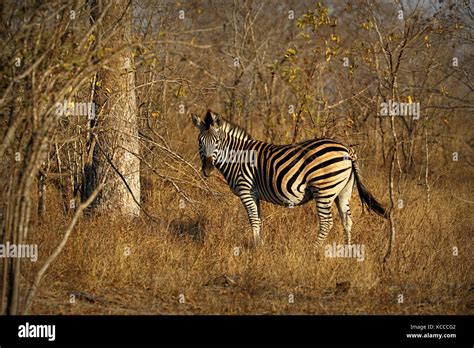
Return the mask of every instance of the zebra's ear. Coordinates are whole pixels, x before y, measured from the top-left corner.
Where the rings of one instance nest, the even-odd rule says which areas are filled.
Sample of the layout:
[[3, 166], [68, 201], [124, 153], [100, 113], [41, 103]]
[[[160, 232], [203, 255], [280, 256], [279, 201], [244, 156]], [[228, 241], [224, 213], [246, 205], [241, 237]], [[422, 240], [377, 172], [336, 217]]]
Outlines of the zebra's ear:
[[196, 114], [192, 114], [192, 120], [194, 125], [198, 128], [200, 128], [201, 127], [203, 123], [200, 118]]
[[214, 113], [212, 114], [213, 118], [213, 123], [215, 127], [219, 127], [221, 126], [221, 122], [222, 120], [220, 115]]
[[209, 127], [211, 126], [216, 127], [220, 127], [221, 125], [221, 116], [215, 113], [208, 109], [206, 115], [204, 119], [204, 123]]

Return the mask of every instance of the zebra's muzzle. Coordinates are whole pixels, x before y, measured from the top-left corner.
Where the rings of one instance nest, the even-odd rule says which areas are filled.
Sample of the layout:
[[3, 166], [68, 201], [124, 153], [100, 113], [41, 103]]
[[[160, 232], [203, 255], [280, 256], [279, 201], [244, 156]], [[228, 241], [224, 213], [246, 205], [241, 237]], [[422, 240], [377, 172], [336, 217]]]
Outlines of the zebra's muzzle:
[[202, 170], [203, 174], [205, 177], [209, 177], [211, 176], [214, 169], [215, 168], [212, 162], [212, 156], [209, 156], [204, 159], [202, 166]]

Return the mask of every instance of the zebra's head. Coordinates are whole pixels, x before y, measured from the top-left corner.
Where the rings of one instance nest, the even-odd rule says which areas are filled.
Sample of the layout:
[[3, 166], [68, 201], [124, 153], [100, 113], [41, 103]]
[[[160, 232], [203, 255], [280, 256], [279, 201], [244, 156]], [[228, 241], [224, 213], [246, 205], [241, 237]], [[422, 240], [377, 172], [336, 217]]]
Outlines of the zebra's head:
[[202, 171], [205, 177], [209, 177], [212, 173], [215, 167], [215, 164], [218, 156], [221, 143], [221, 133], [220, 129], [222, 124], [222, 120], [220, 116], [208, 110], [203, 121], [196, 115], [192, 113], [192, 119], [194, 124], [199, 130], [199, 134], [198, 138], [199, 144], [199, 152], [202, 163]]

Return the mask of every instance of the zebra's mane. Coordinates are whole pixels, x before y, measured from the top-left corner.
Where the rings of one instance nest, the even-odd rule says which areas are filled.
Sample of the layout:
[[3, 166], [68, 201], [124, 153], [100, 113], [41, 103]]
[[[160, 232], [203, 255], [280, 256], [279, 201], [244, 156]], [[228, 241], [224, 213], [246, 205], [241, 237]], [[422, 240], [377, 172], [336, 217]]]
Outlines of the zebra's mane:
[[224, 118], [222, 118], [222, 128], [226, 133], [239, 138], [246, 139], [251, 139], [251, 135], [243, 128]]

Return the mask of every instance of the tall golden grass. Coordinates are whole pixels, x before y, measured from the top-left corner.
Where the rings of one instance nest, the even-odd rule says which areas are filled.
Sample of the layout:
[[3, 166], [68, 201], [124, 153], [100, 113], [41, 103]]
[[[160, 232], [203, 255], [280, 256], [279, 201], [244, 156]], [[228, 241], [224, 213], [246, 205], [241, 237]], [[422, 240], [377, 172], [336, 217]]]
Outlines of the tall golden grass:
[[[387, 264], [383, 263], [389, 232], [388, 221], [362, 209], [355, 189], [351, 203], [353, 219], [353, 243], [365, 245], [365, 260], [359, 263], [355, 258], [325, 258], [324, 248], [315, 249], [318, 224], [314, 202], [291, 209], [263, 203], [263, 247], [251, 248], [251, 232], [244, 209], [239, 201], [216, 175], [208, 180], [210, 186], [223, 194], [217, 198], [195, 187], [186, 187], [186, 193], [196, 202], [180, 208], [178, 195], [171, 185], [149, 174], [144, 179], [143, 195], [146, 209], [162, 223], [157, 224], [144, 217], [132, 222], [107, 216], [86, 217], [79, 223], [61, 256], [53, 265], [43, 282], [32, 309], [33, 314], [315, 314], [448, 314], [473, 313], [472, 230], [472, 205], [460, 199], [472, 197], [471, 175], [465, 167], [453, 165], [452, 171], [440, 176], [431, 186], [429, 203], [425, 187], [416, 179], [405, 179], [400, 183], [404, 206], [395, 212], [397, 236], [393, 254]], [[31, 233], [32, 242], [40, 246], [40, 261], [29, 264], [29, 278], [58, 242], [67, 220], [62, 214], [59, 194], [50, 186], [48, 192], [48, 214], [46, 220], [33, 222], [38, 226]], [[372, 192], [384, 202], [388, 202], [386, 170], [373, 161], [364, 165], [365, 180]], [[335, 225], [324, 244], [343, 243], [343, 229], [334, 206]], [[194, 136], [181, 144], [182, 154], [198, 166]]]

